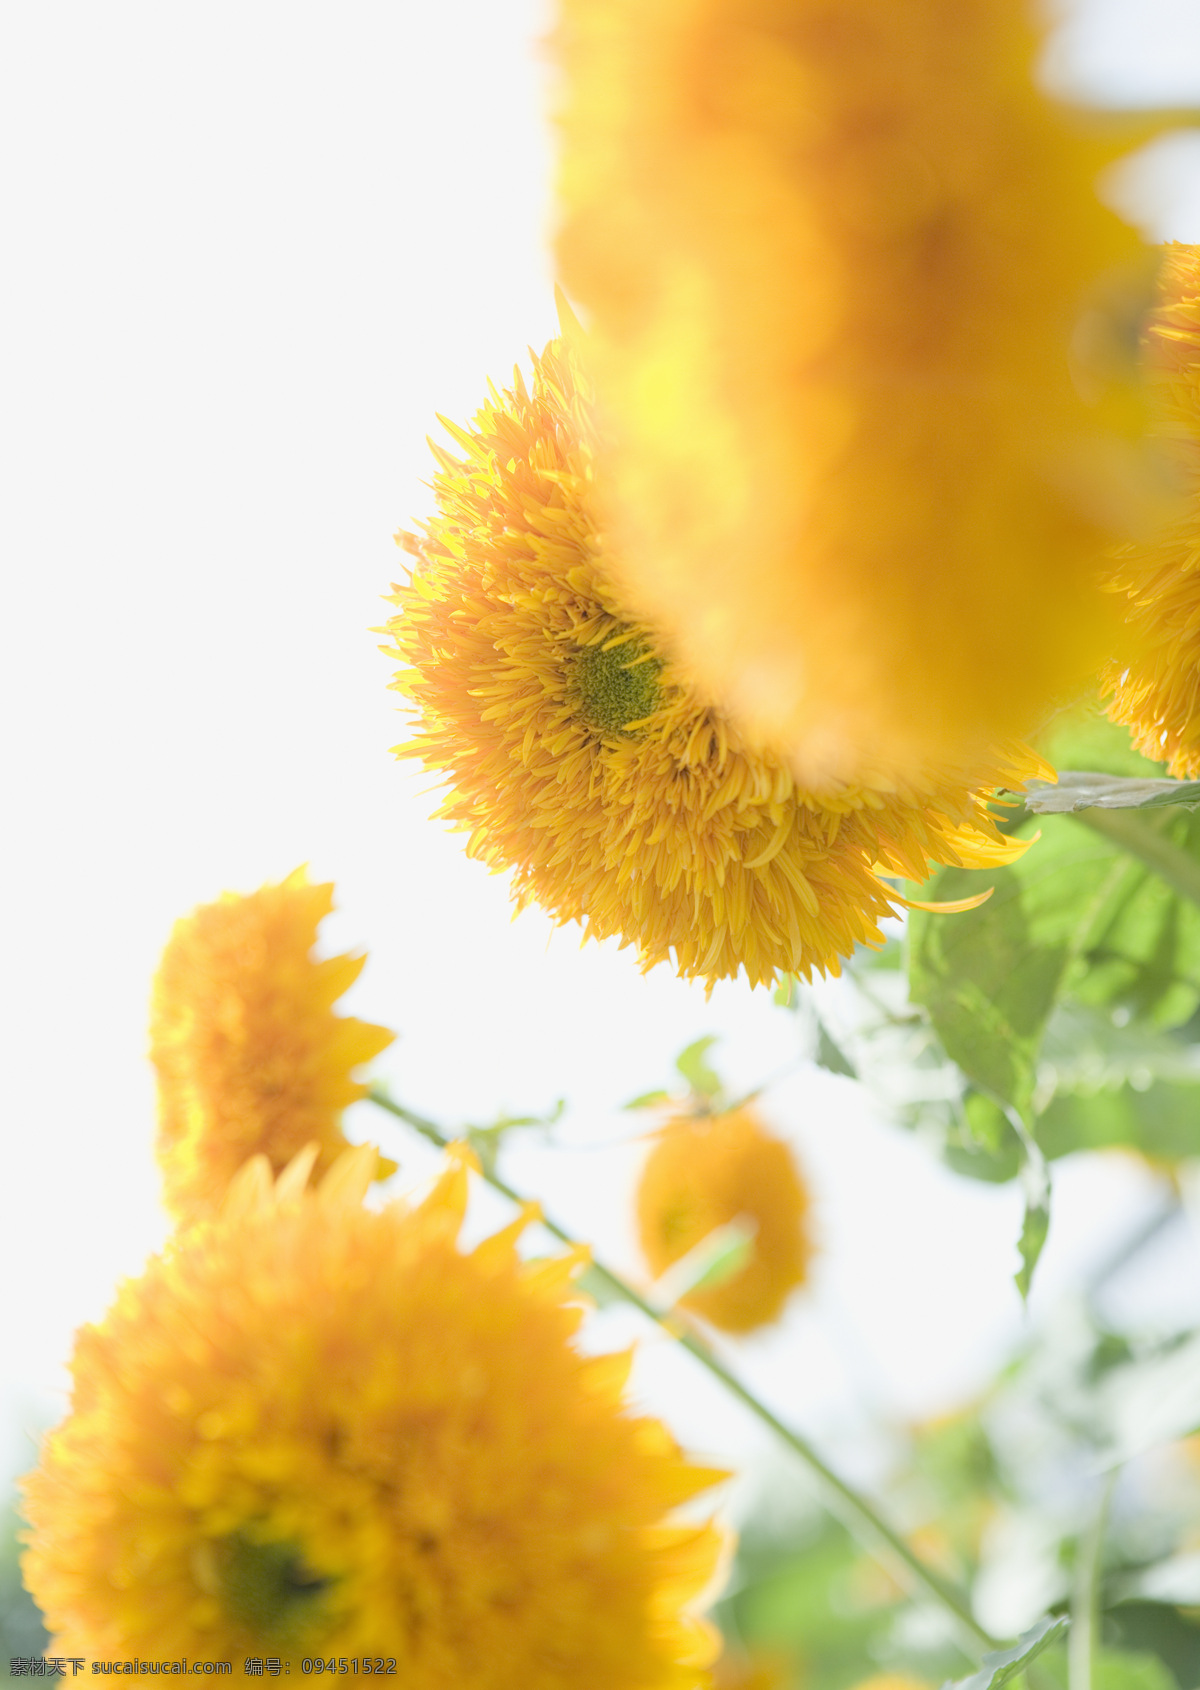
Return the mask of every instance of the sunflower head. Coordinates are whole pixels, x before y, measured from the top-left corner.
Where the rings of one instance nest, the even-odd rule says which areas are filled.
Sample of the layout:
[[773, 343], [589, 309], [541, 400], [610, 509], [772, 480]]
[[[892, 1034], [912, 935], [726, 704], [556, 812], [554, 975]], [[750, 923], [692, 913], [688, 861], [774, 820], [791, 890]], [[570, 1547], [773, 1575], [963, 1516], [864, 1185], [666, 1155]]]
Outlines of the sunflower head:
[[1035, 84], [1036, 33], [1014, 0], [561, 0], [554, 42], [561, 76], [558, 257], [564, 284], [590, 315], [585, 357], [605, 420], [600, 491], [623, 592], [758, 744], [782, 745], [808, 785], [836, 778], [886, 789], [934, 759], [967, 779], [997, 740], [1030, 733], [1057, 701], [1091, 679], [1119, 630], [1098, 580], [1103, 548], [1130, 530], [1146, 496], [1136, 440], [1142, 425], [1127, 332], [1145, 303], [1146, 267], [1138, 236], [1098, 201], [1094, 182], [1123, 146], [1054, 104]]
[[[352, 1073], [393, 1042], [389, 1030], [334, 1013], [332, 1005], [358, 977], [366, 959], [344, 955], [316, 961], [312, 955], [320, 921], [332, 909], [333, 885], [310, 885], [303, 868], [247, 896], [227, 894], [176, 922], [156, 975], [152, 997], [150, 1055], [157, 1073], [159, 1106], [158, 1152], [168, 1207], [182, 1221], [213, 1211], [245, 1159], [261, 1152], [278, 1172], [311, 1140], [319, 1146], [319, 1166], [326, 1169], [347, 1146], [340, 1123], [344, 1109], [367, 1092]], [[382, 1160], [379, 1178], [395, 1170], [394, 1162]]]
[[790, 1149], [766, 1129], [754, 1111], [745, 1107], [714, 1115], [689, 1115], [676, 1118], [657, 1136], [644, 1166], [635, 1200], [641, 1248], [653, 1273], [660, 1277], [722, 1227], [741, 1221], [748, 1232], [749, 1258], [728, 1277], [709, 1288], [690, 1290], [680, 1302], [724, 1331], [742, 1334], [777, 1320], [790, 1293], [805, 1280], [813, 1249], [807, 1226], [809, 1198]]
[[686, 1464], [660, 1423], [628, 1415], [622, 1401], [629, 1356], [582, 1357], [571, 1343], [581, 1316], [569, 1258], [523, 1264], [515, 1248], [523, 1221], [464, 1253], [455, 1241], [465, 1202], [465, 1169], [452, 1167], [420, 1208], [363, 1209], [374, 1151], [347, 1151], [315, 1191], [304, 1187], [312, 1150], [273, 1184], [264, 1158], [248, 1163], [219, 1215], [186, 1231], [77, 1343], [71, 1414], [46, 1441], [39, 1468], [26, 1482], [29, 1530], [24, 1575], [64, 1653], [240, 1658], [241, 1654], [391, 1656], [413, 1690], [684, 1690], [702, 1683], [714, 1636], [690, 1609], [713, 1573], [721, 1540], [712, 1526], [672, 1526], [663, 1517], [723, 1475]]
[[690, 684], [656, 630], [633, 616], [616, 586], [594, 496], [595, 421], [573, 331], [535, 358], [531, 385], [518, 372], [511, 390], [495, 392], [467, 430], [447, 423], [456, 452], [437, 447], [436, 512], [422, 536], [399, 536], [415, 561], [411, 581], [395, 588], [390, 651], [403, 664], [393, 684], [414, 709], [416, 731], [397, 751], [442, 772], [451, 788], [440, 813], [469, 835], [468, 853], [512, 874], [516, 903], [539, 902], [560, 921], [580, 922], [586, 935], [636, 944], [645, 968], [671, 957], [681, 975], [711, 982], [744, 972], [752, 984], [837, 966], [859, 943], [876, 944], [893, 899], [879, 872], [924, 880], [932, 861], [972, 866], [1004, 861], [1023, 847], [1001, 840], [982, 792], [1048, 769], [1021, 747], [979, 764], [972, 781], [932, 777], [909, 787], [805, 790], [782, 758], [751, 749], [716, 704]]

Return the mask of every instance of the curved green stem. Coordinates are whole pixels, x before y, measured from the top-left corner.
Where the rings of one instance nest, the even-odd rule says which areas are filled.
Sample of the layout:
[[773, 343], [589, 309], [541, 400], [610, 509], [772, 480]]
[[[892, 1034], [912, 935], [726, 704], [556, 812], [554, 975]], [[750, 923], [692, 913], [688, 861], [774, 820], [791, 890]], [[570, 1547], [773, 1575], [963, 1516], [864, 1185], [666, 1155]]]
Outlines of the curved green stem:
[[[798, 1456], [819, 1480], [833, 1509], [864, 1546], [879, 1559], [892, 1563], [906, 1581], [945, 1609], [974, 1643], [990, 1650], [999, 1644], [973, 1618], [966, 1596], [926, 1565], [876, 1510], [872, 1504], [837, 1475], [802, 1435], [787, 1426], [737, 1379], [701, 1340], [680, 1328], [619, 1275], [593, 1259], [589, 1271], [614, 1293], [667, 1333]], [[454, 1140], [436, 1124], [393, 1100], [383, 1089], [372, 1087], [369, 1099], [444, 1150]], [[523, 1196], [485, 1167], [481, 1171], [486, 1182], [515, 1205], [524, 1202]], [[562, 1244], [572, 1248], [577, 1240], [545, 1215], [540, 1224]]]

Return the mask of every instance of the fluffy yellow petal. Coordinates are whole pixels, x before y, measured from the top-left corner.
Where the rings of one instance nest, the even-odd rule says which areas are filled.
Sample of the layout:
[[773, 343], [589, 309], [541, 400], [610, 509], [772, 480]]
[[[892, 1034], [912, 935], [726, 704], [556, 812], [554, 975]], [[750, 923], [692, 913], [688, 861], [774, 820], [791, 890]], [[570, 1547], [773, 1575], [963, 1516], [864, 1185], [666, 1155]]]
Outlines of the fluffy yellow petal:
[[73, 1365], [75, 1389], [69, 1418], [46, 1439], [39, 1468], [26, 1482], [30, 1534], [24, 1575], [64, 1653], [103, 1658], [231, 1659], [278, 1654], [296, 1674], [305, 1656], [394, 1657], [398, 1682], [417, 1690], [695, 1690], [713, 1642], [693, 1608], [717, 1566], [722, 1540], [714, 1528], [666, 1524], [678, 1500], [718, 1476], [689, 1466], [659, 1423], [630, 1416], [614, 1387], [625, 1358], [609, 1369], [574, 1350], [571, 1289], [531, 1288], [511, 1247], [463, 1252], [442, 1201], [372, 1213], [361, 1206], [360, 1153], [347, 1153], [316, 1192], [278, 1183], [257, 1206], [195, 1224], [121, 1292], [104, 1322], [81, 1330]]
[[752, 984], [837, 966], [860, 943], [881, 943], [880, 923], [897, 901], [880, 874], [924, 880], [933, 862], [970, 866], [1010, 861], [1024, 847], [1000, 836], [986, 806], [988, 790], [1053, 772], [1023, 745], [1000, 747], [978, 762], [969, 780], [925, 781], [923, 788], [810, 790], [799, 783], [783, 757], [753, 750], [723, 712], [683, 676], [652, 627], [632, 617], [617, 587], [595, 500], [596, 419], [574, 347], [558, 340], [535, 360], [531, 387], [518, 372], [511, 390], [495, 394], [468, 429], [453, 431], [463, 456], [442, 452], [434, 487], [438, 510], [423, 537], [403, 536], [415, 560], [411, 582], [396, 588], [391, 651], [404, 665], [395, 683], [415, 714], [415, 734], [396, 751], [442, 773], [452, 786], [440, 813], [469, 835], [467, 851], [497, 870], [511, 869], [517, 906], [536, 900], [561, 922], [578, 921], [587, 937], [617, 937], [636, 946], [646, 969], [670, 957], [681, 974], [710, 982], [744, 973]]
[[1171, 775], [1184, 778], [1200, 776], [1200, 247], [1176, 244], [1166, 249], [1159, 282], [1159, 303], [1148, 324], [1143, 346], [1151, 386], [1155, 426], [1176, 472], [1186, 502], [1179, 516], [1151, 541], [1124, 549], [1114, 570], [1113, 586], [1121, 595], [1130, 621], [1141, 637], [1141, 649], [1129, 663], [1111, 665], [1107, 678], [1112, 697], [1110, 716], [1133, 729], [1134, 744], [1148, 759], [1167, 762]]
[[[185, 1222], [212, 1212], [246, 1159], [261, 1154], [276, 1173], [310, 1142], [315, 1144], [317, 1170], [327, 1170], [347, 1146], [340, 1124], [344, 1108], [367, 1093], [352, 1073], [393, 1042], [389, 1030], [334, 1013], [332, 1005], [358, 976], [365, 959], [343, 956], [319, 961], [312, 958], [319, 922], [332, 909], [332, 885], [311, 885], [302, 869], [246, 897], [228, 893], [176, 923], [155, 978], [152, 1001], [150, 1055], [157, 1073], [159, 1108], [158, 1152], [168, 1207]], [[381, 1158], [373, 1177], [382, 1178], [395, 1169], [395, 1163]]]

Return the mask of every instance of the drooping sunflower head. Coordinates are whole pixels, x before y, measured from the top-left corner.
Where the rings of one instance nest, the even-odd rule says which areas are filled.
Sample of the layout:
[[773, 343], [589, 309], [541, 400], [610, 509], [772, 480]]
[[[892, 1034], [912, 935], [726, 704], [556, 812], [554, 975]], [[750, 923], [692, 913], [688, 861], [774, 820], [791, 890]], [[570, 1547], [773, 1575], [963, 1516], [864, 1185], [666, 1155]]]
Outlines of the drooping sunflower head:
[[571, 335], [535, 357], [531, 385], [517, 373], [512, 389], [492, 396], [468, 430], [447, 423], [459, 455], [437, 446], [436, 511], [423, 536], [400, 536], [415, 560], [411, 581], [395, 588], [390, 651], [403, 664], [393, 685], [414, 708], [416, 733], [397, 751], [442, 772], [452, 787], [440, 813], [470, 835], [467, 851], [497, 870], [512, 870], [517, 905], [533, 901], [592, 936], [636, 944], [645, 968], [670, 957], [682, 975], [712, 982], [744, 972], [753, 985], [782, 973], [832, 969], [860, 943], [875, 944], [893, 900], [877, 871], [923, 880], [932, 861], [974, 866], [1000, 862], [1021, 849], [1000, 837], [983, 801], [985, 790], [1049, 770], [1023, 748], [1012, 748], [980, 766], [972, 782], [933, 776], [885, 791], [843, 786], [817, 791], [801, 788], [784, 759], [751, 749], [712, 700], [697, 690], [654, 629], [631, 615], [616, 586], [594, 498], [595, 417]]
[[[332, 909], [333, 885], [312, 885], [302, 869], [247, 896], [227, 894], [175, 923], [152, 988], [150, 1055], [157, 1074], [159, 1106], [158, 1152], [168, 1208], [184, 1221], [212, 1211], [247, 1158], [261, 1152], [278, 1172], [311, 1140], [319, 1146], [319, 1166], [326, 1169], [347, 1146], [341, 1127], [343, 1110], [367, 1091], [352, 1073], [393, 1042], [389, 1030], [334, 1013], [333, 1004], [357, 978], [366, 960], [346, 955], [316, 961], [312, 955], [320, 921]], [[382, 1161], [378, 1177], [394, 1171], [395, 1163]]]
[[724, 1475], [687, 1464], [659, 1422], [629, 1416], [621, 1403], [629, 1356], [582, 1357], [571, 1342], [581, 1316], [568, 1258], [523, 1264], [514, 1246], [523, 1221], [465, 1254], [455, 1242], [466, 1194], [463, 1168], [452, 1169], [421, 1208], [363, 1209], [372, 1151], [347, 1151], [316, 1192], [301, 1188], [312, 1153], [272, 1184], [263, 1158], [248, 1164], [220, 1215], [191, 1229], [137, 1281], [125, 1284], [104, 1323], [81, 1331], [75, 1356], [73, 1405], [26, 1484], [30, 1532], [24, 1574], [65, 1654], [233, 1659], [248, 1655], [393, 1657], [399, 1682], [418, 1690], [681, 1690], [702, 1683], [715, 1641], [690, 1606], [712, 1575], [721, 1540], [714, 1527], [664, 1524], [671, 1510]]
[[746, 1262], [718, 1284], [690, 1291], [679, 1301], [724, 1331], [743, 1334], [777, 1320], [790, 1294], [806, 1279], [812, 1248], [807, 1225], [809, 1198], [789, 1147], [767, 1130], [753, 1110], [745, 1107], [714, 1115], [686, 1115], [671, 1122], [658, 1136], [643, 1168], [635, 1202], [641, 1248], [652, 1272], [660, 1277], [719, 1229], [739, 1221], [747, 1225], [749, 1252]]
[[1148, 542], [1129, 546], [1119, 553], [1111, 584], [1125, 598], [1128, 619], [1141, 636], [1141, 649], [1130, 663], [1112, 665], [1106, 678], [1112, 697], [1111, 718], [1132, 728], [1135, 746], [1149, 759], [1167, 762], [1172, 776], [1194, 779], [1200, 772], [1200, 246], [1175, 244], [1166, 247], [1160, 275], [1158, 305], [1147, 322], [1143, 346], [1157, 429], [1184, 496], [1179, 517]]

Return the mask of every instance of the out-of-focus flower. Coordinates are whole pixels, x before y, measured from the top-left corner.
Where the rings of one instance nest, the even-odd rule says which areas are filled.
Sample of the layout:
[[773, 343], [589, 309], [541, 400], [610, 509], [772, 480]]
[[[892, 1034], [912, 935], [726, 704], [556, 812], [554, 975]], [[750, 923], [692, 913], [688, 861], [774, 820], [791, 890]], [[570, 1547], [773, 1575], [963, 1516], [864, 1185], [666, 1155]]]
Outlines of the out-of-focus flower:
[[1167, 247], [1160, 277], [1158, 306], [1149, 319], [1143, 345], [1157, 429], [1184, 491], [1185, 503], [1179, 517], [1151, 540], [1122, 550], [1112, 584], [1127, 597], [1129, 618], [1144, 644], [1132, 662], [1112, 665], [1108, 675], [1112, 719], [1132, 727], [1135, 746], [1149, 759], [1168, 762], [1171, 775], [1192, 778], [1200, 774], [1200, 247], [1178, 244]]
[[1037, 92], [1030, 73], [1037, 42], [1013, 0], [561, 0], [557, 47], [563, 69], [560, 262], [566, 287], [591, 316], [587, 356], [603, 417], [605, 517], [629, 603], [663, 630], [691, 674], [760, 742], [785, 748], [805, 785], [917, 783], [937, 769], [969, 771], [997, 740], [1032, 732], [1053, 700], [1091, 678], [1110, 654], [1114, 621], [1099, 585], [1100, 552], [1141, 517], [1146, 499], [1127, 331], [1146, 289], [1139, 240], [1096, 200], [1093, 179], [1118, 148]]
[[681, 1297], [679, 1302], [727, 1332], [746, 1333], [777, 1319], [790, 1293], [805, 1280], [812, 1251], [807, 1229], [808, 1195], [789, 1147], [767, 1130], [753, 1110], [745, 1107], [719, 1114], [679, 1117], [661, 1130], [646, 1161], [637, 1191], [636, 1210], [641, 1247], [652, 1272], [660, 1277], [719, 1229], [741, 1220], [751, 1232], [746, 1262], [710, 1288], [702, 1285]]
[[713, 1674], [715, 1690], [787, 1690], [792, 1681], [793, 1674], [785, 1657], [776, 1653], [767, 1653], [757, 1649], [749, 1653], [729, 1649], [728, 1644], [714, 1665]]
[[[352, 1078], [353, 1071], [387, 1047], [395, 1036], [387, 1029], [333, 1013], [332, 1004], [355, 982], [366, 960], [346, 955], [315, 961], [311, 955], [320, 921], [332, 908], [333, 886], [310, 884], [303, 869], [248, 896], [226, 894], [175, 924], [152, 988], [151, 1057], [157, 1073], [159, 1100], [158, 1150], [167, 1205], [179, 1219], [189, 1220], [214, 1209], [246, 1158], [261, 1152], [278, 1172], [310, 1141], [317, 1142], [322, 1172], [347, 1146], [340, 1122], [345, 1108], [366, 1094], [366, 1086]], [[396, 1163], [380, 1160], [379, 1178], [395, 1170]]]
[[514, 1246], [525, 1219], [464, 1254], [455, 1242], [466, 1199], [466, 1170], [452, 1167], [420, 1208], [363, 1209], [374, 1151], [346, 1151], [316, 1191], [305, 1189], [312, 1148], [273, 1184], [265, 1158], [254, 1158], [237, 1178], [219, 1215], [190, 1229], [136, 1281], [126, 1282], [106, 1319], [78, 1336], [71, 1414], [46, 1440], [39, 1468], [26, 1481], [30, 1533], [24, 1574], [63, 1655], [230, 1659], [271, 1654], [291, 1662], [315, 1655], [393, 1657], [398, 1682], [418, 1690], [688, 1690], [702, 1681], [716, 1638], [690, 1607], [713, 1573], [722, 1539], [711, 1525], [669, 1526], [663, 1516], [725, 1475], [687, 1464], [659, 1421], [628, 1416], [621, 1402], [630, 1356], [582, 1357], [570, 1342], [583, 1314], [571, 1284], [572, 1256], [523, 1264]]
[[519, 907], [534, 899], [561, 921], [578, 921], [588, 935], [636, 943], [645, 968], [672, 956], [681, 975], [715, 981], [744, 971], [752, 984], [837, 966], [857, 943], [880, 943], [879, 923], [896, 902], [879, 873], [924, 880], [931, 861], [978, 868], [1007, 862], [1024, 847], [999, 835], [985, 805], [987, 790], [1053, 772], [1020, 745], [980, 762], [970, 782], [944, 781], [933, 790], [851, 788], [824, 795], [801, 786], [782, 758], [752, 750], [719, 709], [682, 676], [652, 628], [632, 617], [616, 587], [595, 509], [593, 409], [571, 343], [558, 340], [535, 359], [531, 389], [518, 374], [511, 392], [495, 393], [468, 430], [446, 424], [462, 455], [438, 448], [437, 512], [423, 537], [401, 536], [416, 560], [411, 584], [395, 588], [392, 653], [404, 664], [393, 686], [415, 706], [418, 732], [397, 750], [445, 773], [453, 785], [440, 813], [470, 835], [467, 851], [497, 870], [514, 869], [513, 892]]
[[853, 1686], [851, 1690], [932, 1690], [932, 1685], [927, 1681], [903, 1673], [882, 1673], [873, 1675]]

